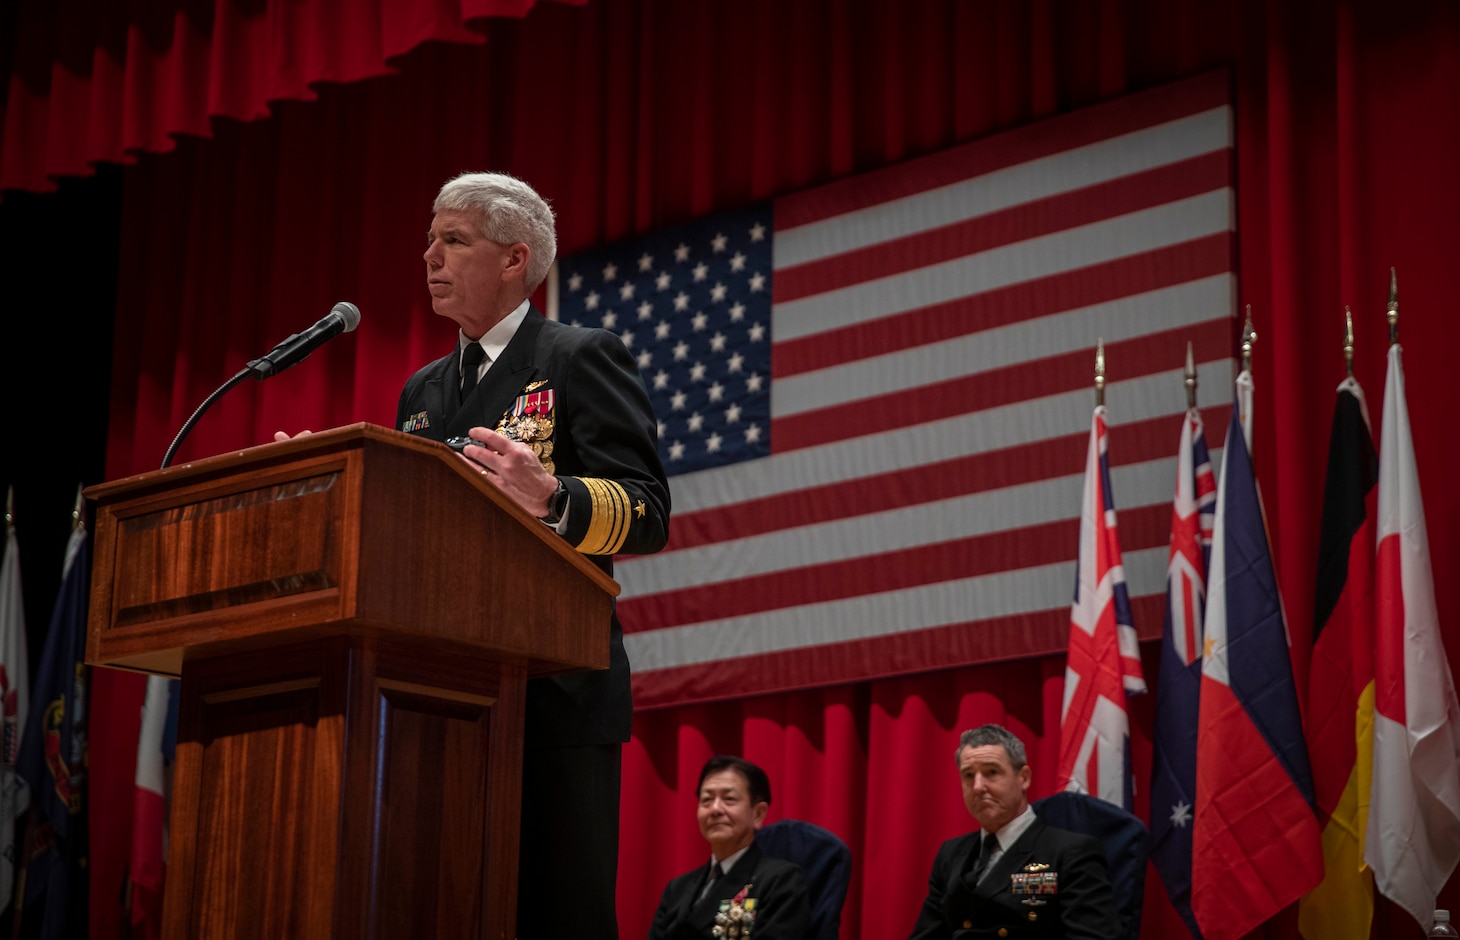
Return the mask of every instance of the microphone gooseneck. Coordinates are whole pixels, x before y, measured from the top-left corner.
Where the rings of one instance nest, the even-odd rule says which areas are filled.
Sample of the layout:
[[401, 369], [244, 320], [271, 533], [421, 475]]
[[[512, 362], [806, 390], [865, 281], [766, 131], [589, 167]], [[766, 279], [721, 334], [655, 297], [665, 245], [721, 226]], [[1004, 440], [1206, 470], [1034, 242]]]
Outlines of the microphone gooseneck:
[[360, 324], [360, 311], [353, 303], [341, 302], [335, 305], [327, 315], [305, 331], [289, 336], [268, 353], [252, 361], [206, 398], [193, 413], [178, 432], [164, 456], [161, 467], [166, 468], [170, 465], [182, 441], [206, 411], [210, 407], [229, 390], [250, 376], [263, 380], [296, 364], [306, 358], [317, 347], [339, 333], [352, 331]]

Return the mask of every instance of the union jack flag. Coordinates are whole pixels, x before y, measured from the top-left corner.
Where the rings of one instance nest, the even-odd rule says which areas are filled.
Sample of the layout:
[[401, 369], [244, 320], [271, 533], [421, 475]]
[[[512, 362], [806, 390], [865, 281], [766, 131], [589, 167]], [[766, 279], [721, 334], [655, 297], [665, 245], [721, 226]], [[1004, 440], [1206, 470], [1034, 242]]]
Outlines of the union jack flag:
[[1071, 614], [1070, 640], [1065, 680], [1057, 787], [1091, 794], [1131, 811], [1133, 802], [1126, 695], [1146, 692], [1121, 556], [1114, 501], [1111, 490], [1104, 405], [1094, 410], [1087, 458], [1075, 593]]

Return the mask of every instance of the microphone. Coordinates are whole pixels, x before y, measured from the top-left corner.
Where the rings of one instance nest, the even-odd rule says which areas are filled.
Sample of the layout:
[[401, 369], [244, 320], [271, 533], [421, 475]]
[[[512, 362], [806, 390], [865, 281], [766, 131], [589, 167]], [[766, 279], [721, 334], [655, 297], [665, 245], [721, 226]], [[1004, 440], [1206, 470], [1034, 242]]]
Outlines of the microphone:
[[265, 355], [246, 363], [246, 371], [254, 375], [260, 381], [285, 370], [303, 360], [328, 339], [342, 332], [351, 332], [359, 325], [361, 314], [357, 307], [350, 302], [340, 302], [333, 307], [329, 314], [303, 332], [290, 335]]

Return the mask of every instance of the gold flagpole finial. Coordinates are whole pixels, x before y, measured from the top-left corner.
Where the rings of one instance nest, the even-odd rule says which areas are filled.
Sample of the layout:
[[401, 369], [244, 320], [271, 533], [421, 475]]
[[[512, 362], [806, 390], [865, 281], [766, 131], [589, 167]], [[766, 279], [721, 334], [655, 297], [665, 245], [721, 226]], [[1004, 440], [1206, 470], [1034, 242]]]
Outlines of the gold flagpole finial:
[[1103, 347], [1103, 337], [1097, 339], [1097, 346], [1095, 366], [1095, 381], [1096, 407], [1104, 407], [1105, 375], [1105, 363]]
[[1397, 276], [1395, 268], [1391, 266], [1391, 275], [1389, 295], [1387, 307], [1387, 319], [1389, 327], [1390, 345], [1398, 343], [1398, 309]]
[[1246, 318], [1243, 330], [1241, 352], [1242, 371], [1251, 371], [1251, 359], [1252, 349], [1258, 337], [1253, 327], [1250, 303], [1246, 307]]
[[85, 503], [82, 491], [83, 487], [78, 483], [77, 495], [72, 515], [73, 525], [73, 529], [79, 531], [85, 529], [84, 513]]
[[1343, 352], [1345, 360], [1347, 378], [1354, 378], [1353, 362], [1355, 349], [1352, 316], [1350, 307], [1345, 305], [1345, 330]]
[[1197, 390], [1197, 373], [1195, 368], [1192, 343], [1187, 341], [1184, 381], [1188, 410], [1196, 408]]
[[7, 529], [14, 529], [14, 494], [13, 483], [7, 487], [7, 496], [5, 514], [5, 520]]

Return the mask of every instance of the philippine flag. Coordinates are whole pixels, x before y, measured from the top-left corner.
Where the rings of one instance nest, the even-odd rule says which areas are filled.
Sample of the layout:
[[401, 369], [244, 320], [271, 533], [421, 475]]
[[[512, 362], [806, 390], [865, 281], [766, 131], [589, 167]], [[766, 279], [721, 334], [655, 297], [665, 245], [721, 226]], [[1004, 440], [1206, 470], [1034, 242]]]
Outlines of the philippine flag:
[[1243, 415], [1251, 416], [1252, 381], [1245, 369], [1237, 381], [1237, 399], [1228, 429], [1219, 478], [1209, 580], [1199, 712], [1196, 799], [1193, 839], [1192, 909], [1205, 940], [1226, 940], [1243, 936], [1313, 888], [1322, 878], [1323, 866], [1318, 823], [1313, 806], [1313, 787], [1288, 647], [1285, 621], [1269, 548]]

